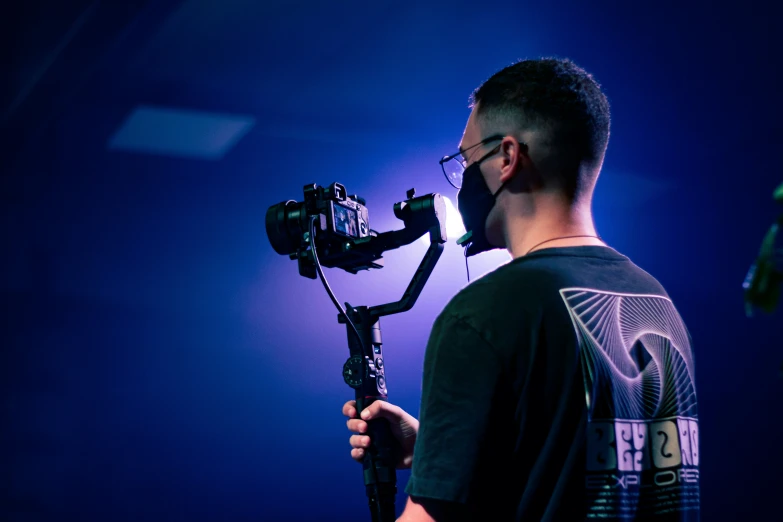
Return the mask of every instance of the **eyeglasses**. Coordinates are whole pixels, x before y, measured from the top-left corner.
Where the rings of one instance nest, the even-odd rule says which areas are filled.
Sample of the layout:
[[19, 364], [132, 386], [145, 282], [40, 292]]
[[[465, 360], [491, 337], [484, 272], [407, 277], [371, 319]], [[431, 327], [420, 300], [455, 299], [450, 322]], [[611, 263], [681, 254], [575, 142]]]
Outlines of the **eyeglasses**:
[[[448, 182], [456, 189], [460, 189], [462, 184], [464, 171], [467, 165], [467, 160], [464, 154], [469, 150], [487, 143], [504, 138], [505, 135], [499, 134], [488, 137], [473, 145], [462, 150], [455, 154], [443, 157], [439, 162], [442, 168], [444, 174]], [[497, 148], [493, 150], [475, 162], [479, 163], [488, 157], [497, 152]]]

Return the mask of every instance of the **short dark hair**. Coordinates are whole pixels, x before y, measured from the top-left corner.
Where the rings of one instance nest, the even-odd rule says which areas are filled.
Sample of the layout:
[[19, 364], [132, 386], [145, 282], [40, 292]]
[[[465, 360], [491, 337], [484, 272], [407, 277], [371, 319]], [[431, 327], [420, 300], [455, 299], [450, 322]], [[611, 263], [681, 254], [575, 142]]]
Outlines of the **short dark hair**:
[[[565, 183], [564, 187], [572, 198], [578, 198], [586, 188], [591, 190], [607, 149], [610, 131], [610, 111], [608, 99], [592, 75], [568, 59], [552, 58], [539, 58], [519, 61], [495, 73], [470, 95], [470, 108], [478, 106], [477, 115], [480, 126], [509, 126], [517, 130], [539, 130], [552, 154], [545, 161], [550, 174], [555, 174]], [[494, 127], [491, 132], [501, 131]]]

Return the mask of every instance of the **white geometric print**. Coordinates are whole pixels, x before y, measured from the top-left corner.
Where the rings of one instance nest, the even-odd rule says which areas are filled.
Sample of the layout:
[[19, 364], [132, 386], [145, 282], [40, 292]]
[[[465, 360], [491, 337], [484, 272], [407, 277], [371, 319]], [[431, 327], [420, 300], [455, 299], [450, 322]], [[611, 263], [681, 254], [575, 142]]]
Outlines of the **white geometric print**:
[[580, 342], [587, 403], [590, 421], [625, 419], [642, 420], [678, 417], [697, 418], [693, 359], [690, 339], [683, 322], [672, 302], [666, 296], [623, 294], [583, 288], [561, 289], [561, 295], [569, 311]]

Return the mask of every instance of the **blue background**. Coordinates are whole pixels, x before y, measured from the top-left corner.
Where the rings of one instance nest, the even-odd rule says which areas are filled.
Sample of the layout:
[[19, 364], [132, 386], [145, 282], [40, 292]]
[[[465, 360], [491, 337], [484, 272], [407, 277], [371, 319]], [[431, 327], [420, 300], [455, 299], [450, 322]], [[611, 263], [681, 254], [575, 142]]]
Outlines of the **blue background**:
[[[320, 282], [299, 277], [295, 263], [271, 250], [263, 223], [267, 207], [287, 199], [301, 200], [304, 184], [338, 181], [367, 200], [372, 228], [381, 232], [402, 227], [391, 210], [410, 187], [456, 199], [436, 160], [455, 151], [467, 118], [468, 94], [492, 73], [522, 57], [567, 56], [593, 73], [605, 89], [613, 109], [612, 135], [594, 206], [597, 228], [607, 242], [657, 277], [669, 291], [694, 336], [700, 404], [702, 493], [704, 520], [756, 519], [777, 510], [783, 463], [781, 314], [746, 318], [741, 284], [767, 229], [780, 211], [770, 196], [783, 177], [780, 41], [772, 32], [780, 13], [775, 3], [574, 2], [260, 2], [245, 0], [153, 2], [27, 2], [3, 20], [5, 79], [2, 94], [2, 317], [0, 467], [0, 519], [11, 521], [250, 521], [369, 521], [359, 465], [351, 461], [342, 403], [353, 395], [340, 376], [347, 351], [345, 330]], [[434, 317], [466, 280], [461, 249], [451, 240], [413, 311], [382, 319], [390, 400], [417, 415], [424, 347]], [[122, 125], [139, 105], [205, 111], [252, 118], [252, 128], [224, 153], [210, 159], [118, 149], [110, 145]], [[387, 254], [383, 270], [355, 275], [327, 268], [326, 275], [340, 302], [371, 305], [399, 299], [427, 246], [418, 242]], [[498, 251], [470, 259], [472, 278], [508, 260]], [[399, 473], [400, 492], [410, 475]], [[138, 140], [156, 130], [140, 129]]]

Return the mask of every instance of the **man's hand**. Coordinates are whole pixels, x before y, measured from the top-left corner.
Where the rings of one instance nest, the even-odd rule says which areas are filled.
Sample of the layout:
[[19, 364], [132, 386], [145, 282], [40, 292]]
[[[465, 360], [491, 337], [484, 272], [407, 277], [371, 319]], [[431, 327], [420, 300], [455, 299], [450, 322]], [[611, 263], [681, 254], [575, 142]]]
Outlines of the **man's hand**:
[[402, 450], [396, 465], [397, 469], [409, 469], [412, 464], [414, 446], [419, 426], [419, 421], [399, 407], [384, 401], [375, 401], [361, 412], [361, 419], [357, 417], [356, 402], [352, 400], [345, 403], [342, 410], [343, 414], [348, 417], [347, 426], [349, 430], [355, 433], [348, 439], [352, 447], [351, 454], [352, 458], [360, 463], [363, 458], [365, 449], [371, 444], [370, 437], [366, 435], [368, 426], [366, 421], [378, 418], [384, 418], [388, 420], [392, 434], [398, 441]]

